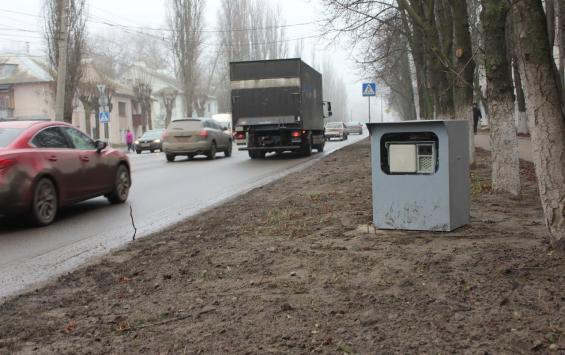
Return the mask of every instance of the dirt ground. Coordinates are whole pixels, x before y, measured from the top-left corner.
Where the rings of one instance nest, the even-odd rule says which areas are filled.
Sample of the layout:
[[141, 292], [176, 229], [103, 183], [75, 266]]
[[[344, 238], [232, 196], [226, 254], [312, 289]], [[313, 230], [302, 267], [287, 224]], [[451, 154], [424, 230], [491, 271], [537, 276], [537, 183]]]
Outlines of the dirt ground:
[[477, 168], [473, 170], [471, 225], [450, 233], [375, 231], [371, 225], [370, 147], [367, 139], [323, 159], [305, 171], [296, 173], [191, 219], [167, 231], [137, 241], [96, 263], [79, 269], [38, 290], [14, 298], [0, 305], [0, 354], [19, 353], [278, 354], [335, 353], [358, 354], [391, 353], [565, 353], [565, 257], [552, 252], [548, 247], [531, 165], [522, 163], [523, 197], [520, 201], [490, 193], [488, 153], [479, 150]]

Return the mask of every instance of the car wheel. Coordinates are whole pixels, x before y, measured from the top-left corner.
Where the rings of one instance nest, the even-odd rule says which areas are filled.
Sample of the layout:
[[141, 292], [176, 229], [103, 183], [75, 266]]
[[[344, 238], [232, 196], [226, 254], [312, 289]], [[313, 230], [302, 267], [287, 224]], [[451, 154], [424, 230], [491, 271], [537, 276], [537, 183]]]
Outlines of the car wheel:
[[129, 194], [129, 190], [131, 186], [131, 180], [130, 173], [128, 169], [124, 164], [120, 164], [117, 169], [114, 185], [111, 193], [107, 197], [110, 202], [114, 204], [124, 203], [127, 199]]
[[136, 150], [136, 152], [137, 154], [141, 154], [142, 151], [140, 150]]
[[54, 220], [58, 211], [58, 195], [55, 186], [51, 180], [47, 178], [41, 178], [35, 186], [33, 195], [31, 217], [34, 224], [38, 226], [45, 226], [51, 224]]
[[212, 141], [210, 149], [206, 154], [206, 156], [208, 160], [212, 160], [216, 158], [215, 157], [217, 150], [216, 143]]
[[166, 154], [166, 158], [168, 162], [173, 162], [175, 159], [175, 155], [171, 154]]
[[150, 153], [154, 153], [156, 151], [154, 150], [150, 150]]
[[231, 141], [229, 141], [228, 146], [224, 152], [225, 157], [231, 157], [232, 153], [233, 145]]

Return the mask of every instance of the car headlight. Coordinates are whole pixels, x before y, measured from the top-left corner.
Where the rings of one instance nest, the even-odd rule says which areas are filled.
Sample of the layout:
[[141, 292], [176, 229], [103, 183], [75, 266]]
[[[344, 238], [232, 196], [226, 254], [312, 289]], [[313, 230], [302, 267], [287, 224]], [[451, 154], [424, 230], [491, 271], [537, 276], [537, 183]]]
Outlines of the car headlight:
[[133, 143], [135, 144], [139, 144], [139, 141], [137, 140]]
[[156, 139], [155, 141], [154, 139], [154, 143], [159, 143], [162, 141], [160, 139]]

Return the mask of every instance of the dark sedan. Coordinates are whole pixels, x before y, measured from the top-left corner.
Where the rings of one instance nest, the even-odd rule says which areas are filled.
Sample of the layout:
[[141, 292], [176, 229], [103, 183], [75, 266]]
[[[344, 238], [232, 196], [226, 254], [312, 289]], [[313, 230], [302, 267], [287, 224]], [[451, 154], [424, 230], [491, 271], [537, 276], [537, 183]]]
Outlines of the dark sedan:
[[68, 124], [56, 122], [14, 121], [0, 123], [0, 215], [14, 215], [27, 214], [33, 223], [40, 226], [52, 223], [61, 207], [103, 195], [112, 203], [122, 203], [127, 200], [131, 183], [129, 160], [123, 152], [109, 148], [106, 143], [93, 140], [81, 131]]
[[139, 154], [144, 151], [149, 151], [153, 153], [157, 150], [162, 151], [162, 137], [164, 130], [162, 129], [158, 129], [154, 130], [146, 131], [139, 139], [134, 142], [135, 147], [134, 148], [137, 154]]

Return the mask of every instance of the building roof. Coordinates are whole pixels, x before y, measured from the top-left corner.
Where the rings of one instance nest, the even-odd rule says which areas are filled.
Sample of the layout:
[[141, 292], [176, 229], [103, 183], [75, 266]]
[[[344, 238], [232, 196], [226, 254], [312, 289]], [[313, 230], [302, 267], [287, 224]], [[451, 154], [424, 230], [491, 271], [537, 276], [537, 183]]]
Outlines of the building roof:
[[46, 65], [42, 63], [40, 57], [35, 57], [27, 55], [7, 55], [0, 58], [0, 84], [12, 84], [53, 82], [54, 78], [48, 70]]
[[154, 78], [164, 84], [162, 88], [154, 92], [160, 92], [164, 89], [173, 89], [180, 93], [179, 94], [183, 92], [183, 86], [181, 82], [175, 78], [162, 72], [151, 69], [147, 67], [141, 63], [137, 63], [124, 73], [122, 81], [124, 80], [133, 79], [136, 77], [141, 77], [145, 76], [152, 82]]
[[132, 88], [110, 78], [101, 71], [94, 66], [91, 62], [86, 62], [84, 72], [83, 81], [88, 82], [94, 82], [107, 85], [111, 87], [116, 94], [125, 96], [134, 97], [135, 94]]

